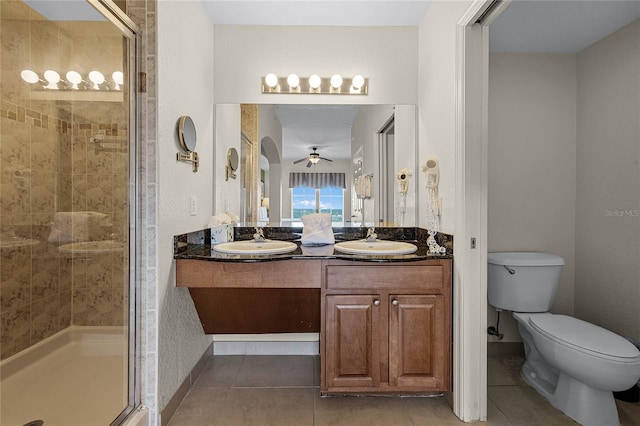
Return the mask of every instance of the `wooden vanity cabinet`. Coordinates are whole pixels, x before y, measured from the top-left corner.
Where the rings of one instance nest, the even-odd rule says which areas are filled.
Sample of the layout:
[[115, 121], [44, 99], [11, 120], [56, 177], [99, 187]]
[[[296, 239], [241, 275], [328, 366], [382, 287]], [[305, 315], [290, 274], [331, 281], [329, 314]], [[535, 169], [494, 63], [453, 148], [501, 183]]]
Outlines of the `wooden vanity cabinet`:
[[450, 391], [451, 385], [451, 260], [441, 260], [379, 264], [336, 261], [328, 261], [323, 271], [321, 337], [321, 361], [322, 367], [321, 390], [323, 394], [338, 393], [422, 393]]

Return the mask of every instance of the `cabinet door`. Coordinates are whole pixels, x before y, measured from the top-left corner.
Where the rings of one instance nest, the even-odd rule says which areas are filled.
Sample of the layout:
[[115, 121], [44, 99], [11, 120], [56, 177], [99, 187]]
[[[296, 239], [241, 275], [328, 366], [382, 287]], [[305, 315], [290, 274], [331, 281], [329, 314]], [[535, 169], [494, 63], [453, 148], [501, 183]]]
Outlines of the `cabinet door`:
[[374, 387], [379, 385], [380, 377], [380, 341], [380, 301], [378, 296], [372, 295], [335, 295], [326, 297], [326, 364], [327, 384], [328, 388], [345, 387]]
[[447, 390], [449, 382], [448, 359], [449, 354], [446, 330], [447, 323], [445, 315], [444, 297], [440, 295], [391, 295], [389, 313], [389, 378], [390, 386], [414, 388], [418, 387], [427, 390]]

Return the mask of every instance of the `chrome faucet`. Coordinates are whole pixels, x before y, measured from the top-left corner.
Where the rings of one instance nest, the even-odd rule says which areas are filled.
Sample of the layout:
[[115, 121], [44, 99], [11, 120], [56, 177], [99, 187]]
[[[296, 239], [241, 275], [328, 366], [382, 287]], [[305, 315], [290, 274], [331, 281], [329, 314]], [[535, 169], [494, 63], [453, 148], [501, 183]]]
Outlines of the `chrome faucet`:
[[255, 242], [263, 242], [265, 241], [265, 237], [263, 231], [264, 230], [260, 227], [256, 227], [254, 228], [256, 232], [253, 236]]
[[368, 242], [372, 242], [376, 241], [377, 237], [377, 235], [375, 232], [375, 227], [370, 227], [369, 229], [368, 227], [367, 234], [365, 240]]

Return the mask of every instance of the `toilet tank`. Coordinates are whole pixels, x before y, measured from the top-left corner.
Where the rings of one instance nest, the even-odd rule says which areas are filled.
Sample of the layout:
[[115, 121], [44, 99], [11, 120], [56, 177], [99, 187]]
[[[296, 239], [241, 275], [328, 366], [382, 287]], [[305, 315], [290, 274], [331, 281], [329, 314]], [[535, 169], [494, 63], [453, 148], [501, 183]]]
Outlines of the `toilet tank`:
[[500, 309], [517, 312], [545, 312], [549, 310], [554, 300], [562, 267], [565, 263], [563, 258], [549, 253], [531, 252], [500, 252], [498, 253], [488, 253], [488, 274], [487, 287], [489, 304]]

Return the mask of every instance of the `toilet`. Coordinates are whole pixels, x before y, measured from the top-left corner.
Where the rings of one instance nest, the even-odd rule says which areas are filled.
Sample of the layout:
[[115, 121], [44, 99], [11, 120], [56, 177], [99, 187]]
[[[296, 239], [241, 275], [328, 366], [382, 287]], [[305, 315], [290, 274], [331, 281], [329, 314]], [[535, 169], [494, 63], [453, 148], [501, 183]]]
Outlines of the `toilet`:
[[553, 254], [533, 252], [502, 252], [488, 254], [488, 302], [497, 309], [511, 311], [518, 324], [519, 331], [523, 340], [526, 360], [522, 368], [522, 374], [525, 380], [554, 406], [576, 421], [586, 426], [619, 426], [618, 414], [612, 392], [627, 390], [637, 383], [640, 378], [640, 351], [630, 342], [617, 334], [595, 325], [569, 316], [553, 314], [548, 312], [554, 300], [564, 259]]

